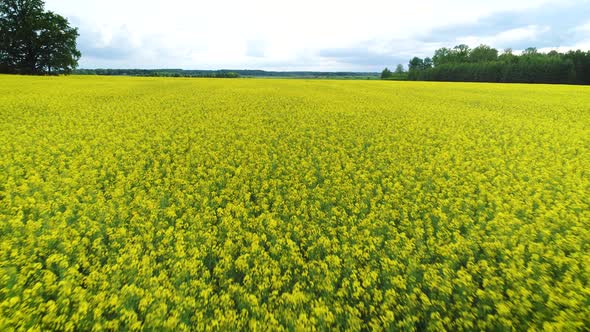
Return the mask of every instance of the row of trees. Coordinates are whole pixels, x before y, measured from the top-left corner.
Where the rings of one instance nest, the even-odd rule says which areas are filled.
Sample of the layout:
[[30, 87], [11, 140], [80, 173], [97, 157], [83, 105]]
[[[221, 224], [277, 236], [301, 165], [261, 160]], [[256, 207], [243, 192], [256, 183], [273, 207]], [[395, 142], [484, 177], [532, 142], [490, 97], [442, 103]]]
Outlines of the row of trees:
[[172, 69], [75, 69], [72, 74], [83, 75], [104, 75], [147, 76], [170, 77], [206, 77], [223, 78], [246, 77], [271, 77], [294, 78], [322, 78], [345, 79], [367, 79], [378, 78], [378, 74], [371, 72], [330, 72], [308, 71], [273, 71], [255, 70], [233, 69], [209, 70], [194, 70]]
[[400, 79], [406, 79], [407, 75], [402, 64], [398, 64], [394, 72], [393, 72], [386, 67], [382, 72], [380, 77], [383, 79], [387, 80], [387, 79], [391, 80]]
[[114, 76], [132, 76], [155, 77], [194, 77], [217, 78], [236, 78], [240, 77], [240, 74], [234, 71], [222, 70], [212, 71], [214, 70], [205, 70], [201, 71], [197, 70], [167, 69], [92, 69], [77, 69], [72, 73], [79, 75], [91, 75]]
[[580, 50], [563, 53], [552, 51], [548, 53], [541, 53], [535, 48], [528, 48], [519, 55], [514, 54], [511, 49], [506, 49], [501, 55], [498, 50], [487, 45], [481, 45], [471, 50], [467, 45], [462, 44], [451, 49], [443, 48], [436, 50], [432, 58], [428, 57], [424, 58], [415, 57], [409, 61], [408, 79], [413, 80], [448, 81], [493, 82], [545, 83], [590, 84], [590, 52], [585, 52]]
[[0, 73], [33, 74], [43, 74], [68, 73], [77, 67], [81, 54], [76, 45], [76, 40], [79, 35], [76, 28], [71, 27], [67, 19], [53, 12], [44, 10], [44, 0], [0, 0]]

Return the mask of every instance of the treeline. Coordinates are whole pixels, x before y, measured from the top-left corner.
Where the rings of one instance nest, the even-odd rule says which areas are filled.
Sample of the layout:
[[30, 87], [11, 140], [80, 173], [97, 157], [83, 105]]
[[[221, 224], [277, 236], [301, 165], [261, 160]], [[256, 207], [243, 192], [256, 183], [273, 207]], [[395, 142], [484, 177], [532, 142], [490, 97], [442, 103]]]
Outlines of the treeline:
[[424, 58], [414, 57], [409, 63], [408, 80], [437, 81], [496, 82], [525, 83], [590, 84], [590, 52], [585, 52], [580, 50], [563, 53], [552, 51], [548, 53], [539, 52], [536, 48], [528, 48], [519, 55], [514, 54], [511, 49], [505, 49], [501, 55], [497, 49], [484, 45], [471, 49], [466, 45], [458, 45], [451, 49], [443, 48], [436, 50], [432, 58]]
[[363, 72], [358, 73], [354, 72], [321, 72], [299, 71], [286, 72], [276, 71], [252, 70], [193, 70], [171, 69], [79, 69], [74, 71], [74, 74], [83, 75], [131, 76], [166, 77], [201, 77], [224, 78], [251, 77], [272, 77], [295, 78], [336, 78], [343, 79], [366, 78], [377, 78], [379, 73]]
[[310, 71], [276, 71], [254, 70], [233, 70], [242, 76], [247, 77], [272, 77], [295, 78], [337, 78], [341, 79], [354, 78], [378, 78], [380, 74], [373, 72], [332, 72]]
[[79, 69], [74, 71], [74, 74], [81, 75], [92, 75], [115, 76], [132, 76], [155, 77], [195, 77], [218, 78], [236, 78], [241, 77], [237, 72], [223, 70], [215, 71], [196, 71], [176, 69], [158, 69], [154, 70], [142, 69]]
[[380, 78], [383, 80], [407, 80], [408, 78], [408, 74], [404, 69], [403, 65], [399, 64], [398, 64], [394, 72], [393, 72], [386, 67], [382, 72]]

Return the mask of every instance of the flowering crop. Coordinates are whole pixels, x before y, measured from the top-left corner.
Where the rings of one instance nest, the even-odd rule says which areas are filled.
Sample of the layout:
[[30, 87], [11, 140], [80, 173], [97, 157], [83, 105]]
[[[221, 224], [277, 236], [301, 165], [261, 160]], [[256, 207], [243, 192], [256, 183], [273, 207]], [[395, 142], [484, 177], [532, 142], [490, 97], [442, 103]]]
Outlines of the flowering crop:
[[78, 77], [0, 77], [0, 330], [368, 330], [468, 330], [585, 329], [590, 325], [590, 88], [569, 86], [306, 80], [234, 80]]

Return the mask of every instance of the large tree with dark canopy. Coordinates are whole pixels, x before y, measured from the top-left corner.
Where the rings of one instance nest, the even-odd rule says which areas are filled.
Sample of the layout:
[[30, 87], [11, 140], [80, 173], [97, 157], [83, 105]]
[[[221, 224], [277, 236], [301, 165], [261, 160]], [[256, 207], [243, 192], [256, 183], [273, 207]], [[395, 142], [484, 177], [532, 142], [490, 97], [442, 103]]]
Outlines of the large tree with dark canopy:
[[44, 10], [44, 0], [0, 0], [0, 73], [35, 74], [69, 73], [76, 68], [81, 55], [76, 46], [76, 40], [79, 35], [76, 28], [71, 27], [67, 19], [53, 12]]

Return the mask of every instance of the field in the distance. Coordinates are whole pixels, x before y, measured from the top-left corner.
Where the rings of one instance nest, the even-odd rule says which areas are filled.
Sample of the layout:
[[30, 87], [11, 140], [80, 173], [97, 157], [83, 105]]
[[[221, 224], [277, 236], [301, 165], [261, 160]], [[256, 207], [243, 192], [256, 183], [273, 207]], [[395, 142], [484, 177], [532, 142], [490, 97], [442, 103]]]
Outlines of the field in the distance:
[[306, 80], [235, 80], [75, 77], [56, 78], [0, 76], [0, 329], [79, 330], [165, 330], [314, 329], [469, 330], [582, 329], [590, 327], [590, 88], [569, 86]]

